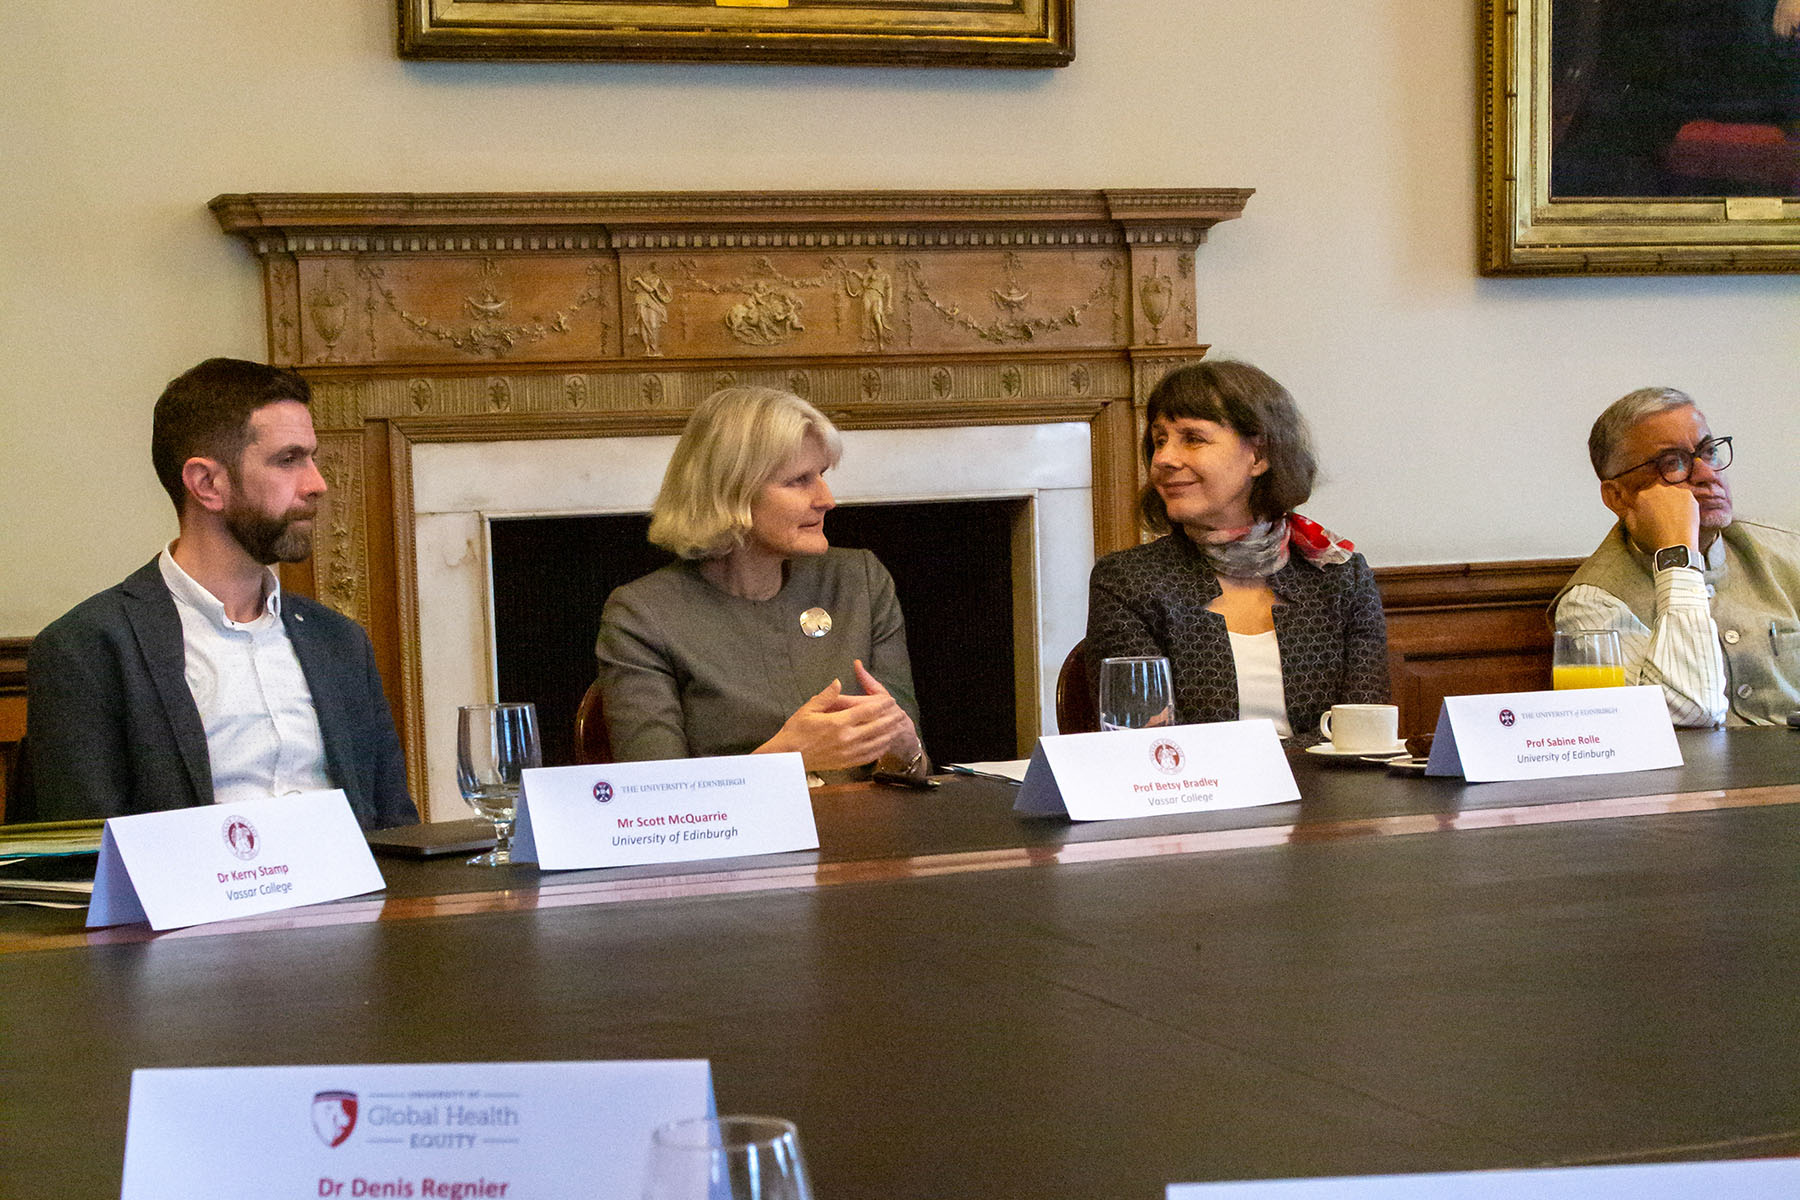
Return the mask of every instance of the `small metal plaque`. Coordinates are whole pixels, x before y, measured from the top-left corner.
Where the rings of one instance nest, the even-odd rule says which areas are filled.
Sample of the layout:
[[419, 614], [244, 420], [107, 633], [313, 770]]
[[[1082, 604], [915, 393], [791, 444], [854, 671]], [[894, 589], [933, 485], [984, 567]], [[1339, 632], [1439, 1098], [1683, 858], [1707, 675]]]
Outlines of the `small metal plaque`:
[[1735, 221], [1744, 220], [1769, 221], [1784, 219], [1784, 203], [1782, 197], [1726, 197], [1725, 202], [1726, 219]]

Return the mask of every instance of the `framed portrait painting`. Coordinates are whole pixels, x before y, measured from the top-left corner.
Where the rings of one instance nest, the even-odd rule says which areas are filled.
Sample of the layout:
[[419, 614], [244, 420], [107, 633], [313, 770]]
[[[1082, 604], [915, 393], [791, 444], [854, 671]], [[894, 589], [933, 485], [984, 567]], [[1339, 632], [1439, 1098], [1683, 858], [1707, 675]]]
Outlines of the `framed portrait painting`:
[[1484, 275], [1800, 271], [1800, 0], [1484, 0], [1483, 42], [1481, 267]]
[[409, 58], [560, 59], [768, 62], [833, 64], [1052, 67], [1069, 64], [1074, 55], [1071, 0], [655, 0], [621, 4], [591, 0], [399, 0], [399, 54]]

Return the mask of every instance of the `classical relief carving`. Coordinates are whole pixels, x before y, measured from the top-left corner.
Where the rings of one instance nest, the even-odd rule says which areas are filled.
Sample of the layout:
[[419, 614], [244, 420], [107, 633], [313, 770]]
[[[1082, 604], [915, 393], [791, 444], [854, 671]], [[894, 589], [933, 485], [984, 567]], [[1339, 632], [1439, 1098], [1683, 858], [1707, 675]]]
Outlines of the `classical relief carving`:
[[726, 326], [733, 337], [747, 345], [766, 346], [779, 345], [791, 341], [806, 329], [801, 319], [802, 300], [794, 291], [757, 281], [744, 301], [732, 306], [724, 318]]
[[1020, 290], [1018, 276], [1021, 265], [1018, 255], [1014, 253], [1008, 253], [1005, 258], [1006, 283], [1004, 289], [996, 287], [991, 292], [996, 305], [1000, 310], [1012, 316], [1016, 316], [1030, 298], [1030, 291]]
[[858, 338], [865, 344], [863, 348], [882, 353], [890, 336], [890, 316], [894, 302], [894, 283], [892, 275], [882, 267], [874, 257], [867, 260], [867, 270], [862, 272], [845, 267], [844, 289], [849, 298], [861, 300], [861, 319]]
[[1139, 286], [1139, 297], [1144, 315], [1150, 323], [1151, 329], [1146, 341], [1147, 345], [1163, 345], [1168, 341], [1161, 333], [1161, 325], [1167, 318], [1176, 289], [1171, 278], [1161, 273], [1161, 259], [1152, 259], [1151, 272], [1142, 279]]
[[645, 270], [631, 279], [628, 286], [632, 294], [636, 313], [631, 334], [641, 343], [645, 357], [662, 357], [661, 332], [668, 316], [668, 307], [674, 298], [674, 293], [658, 272], [657, 264], [652, 262]]
[[295, 298], [297, 294], [297, 269], [292, 257], [278, 256], [271, 259], [269, 274], [270, 330], [275, 360], [280, 363], [292, 363], [298, 355], [298, 321], [295, 309]]
[[1086, 312], [1103, 299], [1118, 297], [1122, 261], [1112, 256], [1099, 262], [1106, 275], [1084, 299], [1058, 313], [1026, 311], [1033, 293], [1021, 287], [1018, 275], [1022, 265], [1017, 254], [1009, 252], [1005, 259], [1005, 281], [990, 288], [990, 301], [1001, 315], [986, 323], [968, 312], [962, 304], [953, 303], [937, 295], [924, 276], [921, 260], [908, 258], [900, 264], [908, 285], [908, 298], [916, 295], [947, 323], [964, 330], [984, 342], [1007, 344], [1030, 341], [1064, 329], [1079, 327]]
[[487, 427], [497, 437], [541, 417], [593, 422], [593, 428], [609, 428], [615, 413], [626, 418], [696, 402], [721, 386], [736, 384], [786, 388], [822, 408], [837, 410], [867, 402], [886, 406], [936, 403], [954, 398], [971, 403], [1040, 399], [1056, 401], [1135, 395], [1133, 382], [1167, 351], [1129, 361], [1106, 357], [1045, 363], [996, 361], [992, 355], [950, 362], [900, 363], [841, 358], [809, 367], [749, 364], [728, 373], [700, 363], [651, 372], [606, 370], [541, 372], [525, 367], [507, 376], [472, 374], [455, 364], [443, 364], [438, 373], [414, 375], [371, 374], [353, 379], [338, 371], [313, 379], [313, 417], [323, 442], [330, 435], [353, 433], [360, 439], [369, 423], [427, 416], [434, 431], [444, 422], [472, 429]]
[[1180, 310], [1183, 316], [1183, 337], [1186, 342], [1193, 342], [1197, 336], [1197, 318], [1195, 308], [1193, 279], [1194, 267], [1194, 257], [1192, 253], [1183, 253], [1177, 257], [1177, 272], [1183, 283], [1179, 290], [1180, 302]]
[[724, 316], [724, 324], [732, 337], [745, 345], [772, 346], [793, 342], [804, 331], [802, 291], [824, 288], [837, 277], [842, 267], [838, 260], [827, 260], [823, 274], [809, 277], [791, 277], [780, 271], [768, 257], [757, 257], [750, 274], [719, 283], [702, 277], [696, 259], [682, 259], [678, 264], [695, 290], [712, 295], [740, 295], [745, 298], [731, 307]]
[[592, 263], [586, 270], [583, 290], [548, 318], [530, 317], [520, 320], [508, 319], [515, 300], [504, 292], [504, 276], [498, 261], [490, 257], [482, 261], [478, 286], [463, 298], [463, 310], [456, 321], [445, 321], [406, 310], [386, 281], [382, 266], [364, 263], [358, 270], [371, 289], [369, 304], [371, 315], [383, 306], [418, 336], [439, 342], [465, 354], [501, 358], [520, 345], [539, 343], [571, 333], [571, 317], [582, 310], [602, 304], [609, 273], [605, 263]]
[[1142, 434], [1142, 412], [1152, 391], [1168, 374], [1181, 367], [1201, 361], [1205, 347], [1190, 356], [1185, 354], [1168, 357], [1145, 357], [1134, 359], [1131, 372], [1131, 385], [1134, 403], [1139, 415], [1139, 434]]
[[361, 558], [349, 517], [362, 511], [361, 483], [353, 455], [341, 446], [332, 443], [319, 451], [316, 462], [328, 489], [320, 503], [321, 519], [315, 523], [314, 572], [319, 596], [334, 609], [356, 620], [363, 619], [361, 589]]
[[317, 359], [322, 362], [338, 362], [343, 360], [336, 348], [346, 329], [349, 315], [349, 294], [335, 278], [332, 268], [327, 264], [321, 281], [315, 285], [307, 300], [315, 331], [325, 344], [325, 351]]

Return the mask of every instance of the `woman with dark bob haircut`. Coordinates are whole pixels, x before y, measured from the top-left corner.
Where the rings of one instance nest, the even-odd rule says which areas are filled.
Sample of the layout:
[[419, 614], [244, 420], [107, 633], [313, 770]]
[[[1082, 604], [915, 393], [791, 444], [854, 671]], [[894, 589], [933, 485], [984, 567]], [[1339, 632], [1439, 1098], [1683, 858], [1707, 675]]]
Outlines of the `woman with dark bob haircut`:
[[1146, 527], [1166, 536], [1101, 558], [1091, 574], [1086, 653], [1094, 680], [1102, 658], [1159, 654], [1170, 659], [1176, 724], [1269, 718], [1282, 736], [1316, 737], [1319, 717], [1335, 703], [1387, 703], [1389, 692], [1384, 616], [1370, 569], [1351, 544], [1292, 511], [1309, 497], [1317, 467], [1306, 426], [1287, 390], [1263, 371], [1246, 363], [1223, 361], [1185, 366], [1166, 376], [1149, 397], [1143, 450], [1150, 478], [1140, 504]]

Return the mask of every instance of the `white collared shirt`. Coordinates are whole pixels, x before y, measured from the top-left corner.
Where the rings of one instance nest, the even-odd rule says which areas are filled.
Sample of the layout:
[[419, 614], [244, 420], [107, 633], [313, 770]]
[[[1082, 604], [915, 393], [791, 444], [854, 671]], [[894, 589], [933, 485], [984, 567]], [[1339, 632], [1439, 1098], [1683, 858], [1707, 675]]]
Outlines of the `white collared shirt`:
[[326, 769], [323, 738], [310, 689], [280, 615], [281, 591], [271, 568], [264, 609], [252, 622], [231, 621], [220, 601], [188, 575], [165, 549], [158, 558], [162, 576], [174, 599], [183, 632], [186, 681], [199, 711], [206, 737], [216, 803], [332, 787]]

